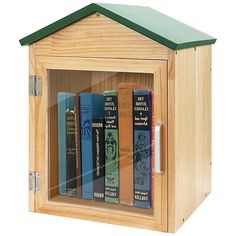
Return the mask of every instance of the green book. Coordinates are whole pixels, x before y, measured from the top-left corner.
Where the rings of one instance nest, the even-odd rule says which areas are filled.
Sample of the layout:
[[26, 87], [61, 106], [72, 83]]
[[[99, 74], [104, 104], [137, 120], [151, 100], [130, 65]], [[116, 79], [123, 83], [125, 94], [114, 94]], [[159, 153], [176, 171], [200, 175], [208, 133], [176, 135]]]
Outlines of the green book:
[[104, 91], [104, 104], [105, 126], [105, 202], [114, 203], [118, 203], [119, 199], [119, 173], [118, 150], [118, 103], [117, 92], [115, 89], [110, 91]]

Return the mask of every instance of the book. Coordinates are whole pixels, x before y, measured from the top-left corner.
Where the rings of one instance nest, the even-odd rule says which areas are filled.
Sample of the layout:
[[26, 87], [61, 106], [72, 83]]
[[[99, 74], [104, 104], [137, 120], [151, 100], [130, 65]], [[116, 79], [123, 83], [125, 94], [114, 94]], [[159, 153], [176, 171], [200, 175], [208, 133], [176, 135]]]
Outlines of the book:
[[119, 199], [119, 177], [118, 142], [118, 105], [117, 90], [112, 90], [110, 91], [104, 91], [104, 104], [105, 126], [105, 201], [112, 203], [118, 203]]
[[133, 153], [133, 90], [141, 88], [143, 89], [148, 87], [145, 85], [133, 83], [119, 83], [118, 86], [118, 100], [119, 122], [119, 172], [120, 180], [119, 184], [120, 194], [120, 203], [127, 205], [132, 206], [134, 201], [134, 185], [133, 180], [134, 176], [133, 165], [133, 158], [134, 160]]
[[[67, 162], [67, 155], [69, 153], [69, 149], [67, 149], [67, 145], [70, 145], [67, 141], [67, 131], [69, 123], [67, 123], [67, 119], [68, 119], [68, 121], [70, 116], [68, 112], [68, 118], [67, 115], [67, 111], [73, 111], [74, 106], [73, 101], [75, 94], [71, 93], [64, 92], [60, 92], [57, 94], [58, 108], [58, 155], [59, 183], [59, 194], [63, 195], [67, 195], [67, 187], [71, 187], [70, 182], [67, 181], [70, 180], [73, 175], [72, 173], [68, 173], [68, 171], [72, 171], [73, 173], [73, 169], [69, 168], [70, 162], [70, 161]], [[74, 158], [73, 157], [71, 158], [68, 157], [70, 160]], [[69, 183], [69, 186], [66, 184]], [[72, 138], [72, 134], [70, 138]]]
[[82, 165], [81, 159], [82, 161], [81, 152], [81, 148], [80, 129], [80, 98], [77, 94], [74, 99], [74, 103], [75, 119], [75, 137], [76, 155], [76, 172], [77, 182], [76, 180], [77, 186], [77, 197], [80, 198], [81, 198], [82, 194], [82, 178], [81, 163]]
[[152, 132], [152, 123], [151, 125], [152, 117], [152, 105], [151, 90], [134, 90], [134, 97], [133, 95], [134, 103], [134, 206], [142, 208], [151, 208], [152, 199], [151, 184], [151, 168], [151, 164], [152, 156], [151, 158]]
[[93, 176], [94, 182], [93, 186], [94, 190], [93, 195], [94, 199], [98, 201], [104, 201], [105, 197], [104, 193], [105, 187], [105, 162], [104, 143], [105, 139], [104, 138], [104, 117], [97, 117], [99, 118], [94, 118], [92, 121], [92, 125], [93, 155], [93, 161], [94, 169]]
[[154, 192], [155, 192], [154, 188], [155, 172], [155, 142], [154, 144], [155, 138], [155, 121], [154, 104], [154, 93], [153, 90], [151, 94], [152, 102], [151, 100], [152, 104], [152, 117], [151, 124], [152, 128], [151, 145], [151, 171], [152, 169], [151, 189], [152, 194], [151, 199], [152, 200], [151, 207], [154, 208]]
[[67, 195], [75, 197], [77, 195], [76, 168], [76, 156], [75, 135], [75, 126], [74, 105], [74, 99], [73, 97], [69, 97], [69, 107], [67, 107], [66, 114], [66, 179]]
[[99, 94], [89, 93], [80, 93], [80, 112], [81, 142], [82, 164], [82, 197], [86, 199], [93, 199], [93, 155], [92, 148], [93, 150], [92, 139], [92, 119], [96, 117], [104, 117], [104, 100], [103, 95]]

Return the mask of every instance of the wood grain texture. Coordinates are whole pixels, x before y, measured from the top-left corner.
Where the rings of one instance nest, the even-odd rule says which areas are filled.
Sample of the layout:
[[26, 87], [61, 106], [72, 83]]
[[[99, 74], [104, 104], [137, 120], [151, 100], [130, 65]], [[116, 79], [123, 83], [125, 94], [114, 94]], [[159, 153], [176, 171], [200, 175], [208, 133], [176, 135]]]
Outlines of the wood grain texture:
[[[42, 77], [42, 96], [29, 96], [29, 170], [41, 172], [42, 190], [36, 193], [29, 192], [29, 210], [39, 212], [91, 220], [163, 231], [174, 232], [180, 227], [211, 191], [211, 46], [204, 46], [176, 51], [171, 50], [160, 44], [103, 15], [95, 13], [29, 46], [29, 73]], [[163, 174], [155, 174], [154, 187], [154, 209], [142, 209], [120, 205], [114, 205], [64, 197], [58, 195], [58, 157], [57, 116], [57, 92], [64, 91], [76, 93], [85, 92], [101, 93], [105, 90], [117, 89], [119, 83], [134, 82], [147, 85], [155, 90], [154, 107], [155, 124], [163, 121], [162, 148], [162, 162]]]
[[176, 171], [176, 190], [177, 188], [176, 197], [177, 204], [176, 215], [176, 222], [177, 226], [182, 224], [189, 216], [195, 208], [196, 188], [196, 148], [195, 141], [196, 143], [196, 132], [195, 128], [196, 120], [196, 111], [195, 107], [196, 103], [196, 57], [194, 48], [191, 49], [179, 51], [176, 58], [176, 67], [175, 90], [175, 139]]
[[175, 65], [176, 67], [175, 60], [175, 52], [173, 51], [169, 51], [168, 58], [168, 214], [168, 231], [171, 232], [175, 232], [176, 208], [176, 180], [175, 151], [175, 116], [175, 109], [174, 111], [175, 105]]
[[[37, 192], [35, 210], [41, 212], [61, 215], [110, 223], [147, 228], [155, 230], [167, 231], [167, 128], [167, 64], [165, 61], [151, 60], [136, 60], [102, 59], [74, 58], [61, 58], [37, 57], [36, 63], [37, 73], [42, 76], [43, 85], [43, 93], [36, 104], [36, 127], [35, 138], [37, 146], [36, 155], [37, 170], [42, 173], [42, 189], [40, 193]], [[99, 92], [108, 89], [116, 88], [119, 82], [136, 81], [153, 87], [158, 93], [157, 99], [160, 105], [155, 108], [156, 122], [162, 120], [164, 123], [164, 147], [163, 157], [164, 175], [155, 175], [155, 209], [146, 210], [133, 208], [121, 205], [108, 207], [106, 205], [98, 206], [90, 200], [88, 205], [83, 202], [72, 203], [69, 198], [63, 200], [57, 196], [58, 190], [58, 178], [57, 136], [57, 114], [55, 106], [56, 100], [56, 92], [61, 91], [80, 92], [82, 87]], [[115, 74], [114, 71], [121, 71]]]
[[[42, 173], [46, 173], [46, 175], [42, 174], [41, 183], [42, 188], [47, 186], [47, 178], [48, 176], [46, 172], [49, 170], [47, 168], [45, 172], [44, 166], [45, 167], [42, 162], [47, 160], [48, 138], [47, 132], [46, 131], [48, 126], [47, 119], [47, 95], [46, 97], [47, 92], [46, 71], [43, 71], [42, 66], [38, 61], [37, 57], [35, 57], [35, 73], [36, 75], [41, 77], [42, 79], [42, 96], [37, 96], [33, 97], [34, 101], [34, 108], [30, 108], [30, 110], [33, 109], [35, 114], [34, 121], [34, 157], [35, 171], [38, 172]], [[36, 192], [35, 195], [35, 212], [42, 204], [43, 206], [43, 201], [47, 196], [47, 195], [43, 195], [43, 192]], [[49, 192], [47, 190], [46, 194]]]
[[198, 47], [196, 53], [196, 70], [197, 74], [196, 76], [197, 80], [196, 91], [196, 95], [197, 99], [196, 104], [196, 172], [196, 204], [199, 205], [211, 191], [211, 46], [206, 46], [202, 47]]
[[[35, 97], [31, 96], [29, 96], [29, 171], [35, 171], [35, 163], [34, 159], [35, 153], [35, 118], [36, 114], [35, 109]], [[29, 48], [29, 75], [35, 75], [35, 56], [34, 49], [31, 45]], [[34, 192], [29, 192], [29, 211], [35, 211], [35, 196]]]
[[92, 72], [92, 91], [95, 92], [99, 93], [103, 93], [103, 91], [108, 90], [118, 89], [118, 84], [121, 83], [131, 83], [134, 81], [139, 84], [143, 84], [150, 88], [153, 88], [153, 74], [149, 73], [136, 73], [128, 72], [130, 73], [118, 72], [104, 72], [94, 71], [96, 72]]
[[[47, 71], [48, 85], [48, 92], [49, 96], [48, 107], [48, 118], [49, 124], [48, 129], [49, 145], [48, 143], [49, 148], [48, 152], [49, 156], [48, 155], [49, 161], [49, 193], [49, 197], [53, 196], [58, 193], [59, 184], [58, 181], [59, 176], [58, 169], [58, 144], [57, 146], [58, 141], [57, 134], [58, 136], [57, 123], [57, 72], [54, 70], [50, 70], [52, 71]], [[53, 174], [54, 178], [51, 178]]]
[[200, 47], [181, 50], [175, 55], [175, 66], [173, 70], [175, 75], [174, 80], [169, 77], [168, 112], [168, 138], [169, 142], [168, 161], [168, 171], [169, 175], [168, 180], [168, 210], [168, 230], [174, 232], [180, 227], [210, 192], [211, 172], [211, 108], [211, 76], [210, 72], [211, 64], [211, 46], [204, 46]]
[[72, 70], [93, 71], [116, 72], [120, 72], [121, 69], [123, 73], [124, 72], [137, 73], [155, 73], [157, 68], [162, 64], [167, 62], [160, 60], [146, 60], [125, 59], [93, 58], [77, 58], [73, 57], [69, 58], [65, 57], [52, 57], [38, 56], [37, 59], [39, 64], [44, 65], [45, 69], [49, 69]]
[[78, 199], [66, 198], [62, 196], [57, 196], [49, 201], [45, 201], [43, 206], [37, 210], [38, 212], [57, 215], [73, 217], [75, 218], [95, 221], [114, 224], [144, 228], [155, 230], [159, 229], [155, 218], [153, 215], [153, 209], [139, 209], [135, 208], [129, 209], [130, 207], [122, 205], [116, 205], [112, 204], [93, 201], [89, 201], [82, 199]]
[[157, 222], [160, 227], [155, 230], [168, 231], [167, 224], [167, 175], [168, 177], [167, 160], [167, 119], [168, 116], [167, 111], [167, 87], [168, 89], [167, 79], [168, 67], [166, 61], [154, 74], [154, 103], [155, 101], [154, 110], [154, 124], [162, 123], [162, 135], [161, 150], [162, 150], [161, 157], [163, 174], [159, 174], [155, 173], [154, 178], [155, 178], [154, 183], [154, 216], [156, 216]]
[[158, 59], [167, 59], [167, 47], [160, 44], [134, 31], [129, 28], [118, 23], [103, 15], [93, 14], [55, 33], [35, 43], [34, 42], [36, 55], [72, 57], [92, 57], [115, 58], [125, 58]]

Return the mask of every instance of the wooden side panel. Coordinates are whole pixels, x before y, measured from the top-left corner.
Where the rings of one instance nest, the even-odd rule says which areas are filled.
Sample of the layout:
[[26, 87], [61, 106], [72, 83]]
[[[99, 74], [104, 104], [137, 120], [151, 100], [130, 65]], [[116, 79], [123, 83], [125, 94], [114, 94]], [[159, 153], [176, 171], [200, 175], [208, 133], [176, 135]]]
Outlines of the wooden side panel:
[[175, 77], [169, 80], [169, 99], [168, 103], [169, 115], [169, 160], [169, 188], [169, 231], [175, 232], [206, 197], [210, 191], [211, 167], [211, 113], [211, 76], [210, 72], [211, 62], [211, 51], [210, 46], [205, 46], [201, 47], [181, 50], [175, 55]]
[[196, 95], [197, 99], [196, 104], [196, 204], [199, 205], [211, 191], [211, 46], [206, 46], [197, 48], [196, 55], [196, 77], [197, 81], [196, 86]]
[[167, 59], [167, 48], [164, 46], [154, 41], [107, 17], [100, 14], [93, 14], [55, 33], [35, 43], [34, 42], [36, 55], [57, 56], [89, 57], [118, 58], [130, 58], [153, 59]]
[[176, 223], [177, 227], [185, 221], [195, 208], [196, 202], [196, 144], [195, 146], [196, 138], [196, 107], [195, 109], [196, 101], [196, 60], [194, 48], [179, 51], [176, 57], [176, 67], [175, 90], [175, 147], [176, 169], [176, 205]]
[[[35, 99], [33, 96], [29, 96], [29, 171], [35, 171], [35, 163], [34, 159], [35, 153], [35, 127], [35, 115], [36, 117], [35, 108]], [[35, 57], [34, 50], [32, 46], [29, 46], [29, 75], [35, 75]], [[34, 192], [29, 192], [29, 211], [35, 211], [35, 196]]]

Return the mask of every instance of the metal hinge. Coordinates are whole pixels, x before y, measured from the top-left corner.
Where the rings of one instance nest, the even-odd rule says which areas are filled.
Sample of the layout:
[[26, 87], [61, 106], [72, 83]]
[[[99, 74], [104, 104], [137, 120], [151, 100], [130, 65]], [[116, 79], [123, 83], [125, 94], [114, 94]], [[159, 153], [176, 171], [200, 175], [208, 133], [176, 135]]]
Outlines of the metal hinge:
[[32, 96], [41, 96], [42, 94], [42, 78], [39, 76], [33, 75], [29, 75], [29, 95]]
[[41, 173], [33, 171], [30, 171], [29, 174], [29, 191], [34, 192], [40, 192], [41, 190]]

